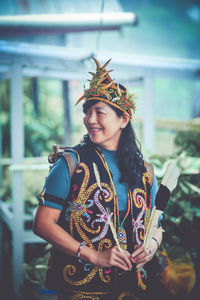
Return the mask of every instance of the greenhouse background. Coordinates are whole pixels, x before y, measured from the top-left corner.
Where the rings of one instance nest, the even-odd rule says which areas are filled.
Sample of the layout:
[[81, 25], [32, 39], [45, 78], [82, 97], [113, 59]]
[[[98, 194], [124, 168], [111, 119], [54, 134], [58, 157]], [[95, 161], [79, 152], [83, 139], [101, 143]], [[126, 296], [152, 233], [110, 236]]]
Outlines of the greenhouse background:
[[[55, 299], [55, 294], [45, 289], [43, 279], [50, 247], [31, 232], [32, 223], [37, 204], [36, 196], [42, 187], [49, 171], [48, 156], [52, 151], [53, 144], [73, 146], [78, 143], [85, 132], [82, 122], [82, 107], [73, 105], [82, 94], [84, 84], [88, 87], [89, 71], [95, 71], [95, 65], [90, 56], [94, 55], [102, 64], [112, 57], [109, 67], [113, 70], [113, 78], [127, 86], [136, 96], [136, 111], [133, 124], [145, 158], [153, 163], [159, 183], [169, 160], [176, 160], [181, 170], [181, 175], [176, 189], [172, 194], [163, 218], [164, 237], [161, 250], [149, 266], [151, 274], [151, 298], [176, 299], [197, 300], [200, 293], [200, 241], [199, 236], [200, 222], [200, 3], [195, 0], [176, 0], [172, 1], [160, 0], [143, 0], [139, 1], [125, 0], [73, 0], [45, 0], [41, 1], [21, 0], [0, 1], [0, 189], [0, 270], [1, 290], [7, 295], [5, 299]], [[173, 284], [167, 284], [164, 279], [171, 276]]]

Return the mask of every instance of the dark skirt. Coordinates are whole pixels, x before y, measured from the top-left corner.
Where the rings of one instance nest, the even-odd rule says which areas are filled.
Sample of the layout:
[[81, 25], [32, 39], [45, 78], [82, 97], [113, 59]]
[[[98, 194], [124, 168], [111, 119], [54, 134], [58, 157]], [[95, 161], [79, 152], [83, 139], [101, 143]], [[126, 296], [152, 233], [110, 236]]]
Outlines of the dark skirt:
[[65, 292], [59, 291], [58, 294], [58, 300], [74, 300], [83, 299], [104, 300], [142, 300], [145, 294], [138, 286], [136, 278], [136, 276], [133, 276], [133, 272], [132, 271], [130, 272], [126, 272], [118, 279], [117, 279], [113, 285], [112, 289], [108, 292], [102, 293], [104, 292], [91, 292], [69, 291]]

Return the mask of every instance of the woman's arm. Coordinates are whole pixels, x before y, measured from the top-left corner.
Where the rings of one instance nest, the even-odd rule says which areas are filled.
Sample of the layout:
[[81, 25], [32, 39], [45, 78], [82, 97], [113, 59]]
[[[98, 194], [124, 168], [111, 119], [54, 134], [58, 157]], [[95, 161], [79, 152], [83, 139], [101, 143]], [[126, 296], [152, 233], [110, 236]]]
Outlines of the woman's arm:
[[[33, 232], [54, 246], [61, 251], [76, 258], [78, 250], [80, 246], [80, 242], [76, 240], [68, 233], [57, 224], [57, 222], [61, 212], [60, 210], [45, 206], [39, 206], [36, 213], [34, 220], [33, 228]], [[96, 251], [84, 245], [81, 249], [80, 254], [80, 258], [93, 264], [100, 267], [109, 267], [114, 266], [122, 269], [123, 270], [129, 270], [132, 268], [130, 260], [130, 255], [128, 251], [123, 251], [123, 253], [120, 252], [117, 247], [110, 248], [101, 252]]]
[[53, 245], [61, 251], [65, 253], [73, 256], [77, 253], [78, 249], [80, 243], [77, 241], [69, 234], [57, 224], [58, 219], [60, 215], [61, 211], [47, 206], [39, 206], [36, 212], [33, 225], [33, 232], [40, 237], [48, 242]]

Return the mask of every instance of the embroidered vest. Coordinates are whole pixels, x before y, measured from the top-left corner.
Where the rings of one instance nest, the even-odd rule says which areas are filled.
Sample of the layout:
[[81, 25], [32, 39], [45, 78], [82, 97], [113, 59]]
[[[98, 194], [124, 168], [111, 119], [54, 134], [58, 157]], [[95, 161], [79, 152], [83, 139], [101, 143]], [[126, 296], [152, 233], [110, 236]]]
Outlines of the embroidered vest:
[[[117, 211], [116, 199], [112, 188], [111, 179], [105, 167], [104, 159], [99, 151], [88, 146], [79, 145], [73, 148], [77, 155], [78, 161], [78, 166], [71, 180], [71, 190], [69, 196], [58, 220], [58, 224], [71, 235], [80, 242], [85, 242], [87, 246], [97, 251], [102, 251], [115, 245], [114, 239], [108, 223], [106, 207], [108, 208], [112, 217], [114, 225], [117, 231]], [[121, 276], [124, 272], [116, 268], [101, 268], [93, 265], [87, 262], [78, 261], [78, 259], [63, 253], [54, 248], [49, 263], [48, 270], [56, 273], [55, 279], [57, 284], [53, 288], [60, 289], [65, 289], [86, 292], [96, 292], [107, 293], [111, 288], [117, 278]], [[131, 211], [127, 219], [127, 223], [126, 230], [128, 250], [131, 254], [136, 245], [140, 245], [143, 242], [145, 233], [150, 215], [151, 200], [150, 193], [150, 179], [144, 165], [142, 177], [138, 185], [131, 188]], [[93, 168], [93, 161], [97, 164], [99, 170], [104, 199], [102, 199], [99, 188], [97, 184]], [[146, 274], [142, 266], [137, 272], [138, 285], [145, 290], [145, 280]], [[51, 285], [55, 281], [46, 285], [49, 289]], [[48, 283], [48, 271], [47, 273], [47, 283]]]

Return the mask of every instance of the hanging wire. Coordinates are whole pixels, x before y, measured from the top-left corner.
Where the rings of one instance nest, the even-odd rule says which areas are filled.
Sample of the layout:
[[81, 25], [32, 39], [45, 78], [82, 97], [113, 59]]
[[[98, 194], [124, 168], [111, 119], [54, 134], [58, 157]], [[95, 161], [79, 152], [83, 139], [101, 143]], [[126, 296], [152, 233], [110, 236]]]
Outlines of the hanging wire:
[[97, 35], [96, 46], [96, 51], [99, 50], [100, 42], [100, 38], [102, 33], [103, 23], [103, 19], [102, 15], [104, 11], [104, 5], [105, 1], [103, 0], [101, 2], [100, 17], [100, 25], [99, 30]]

